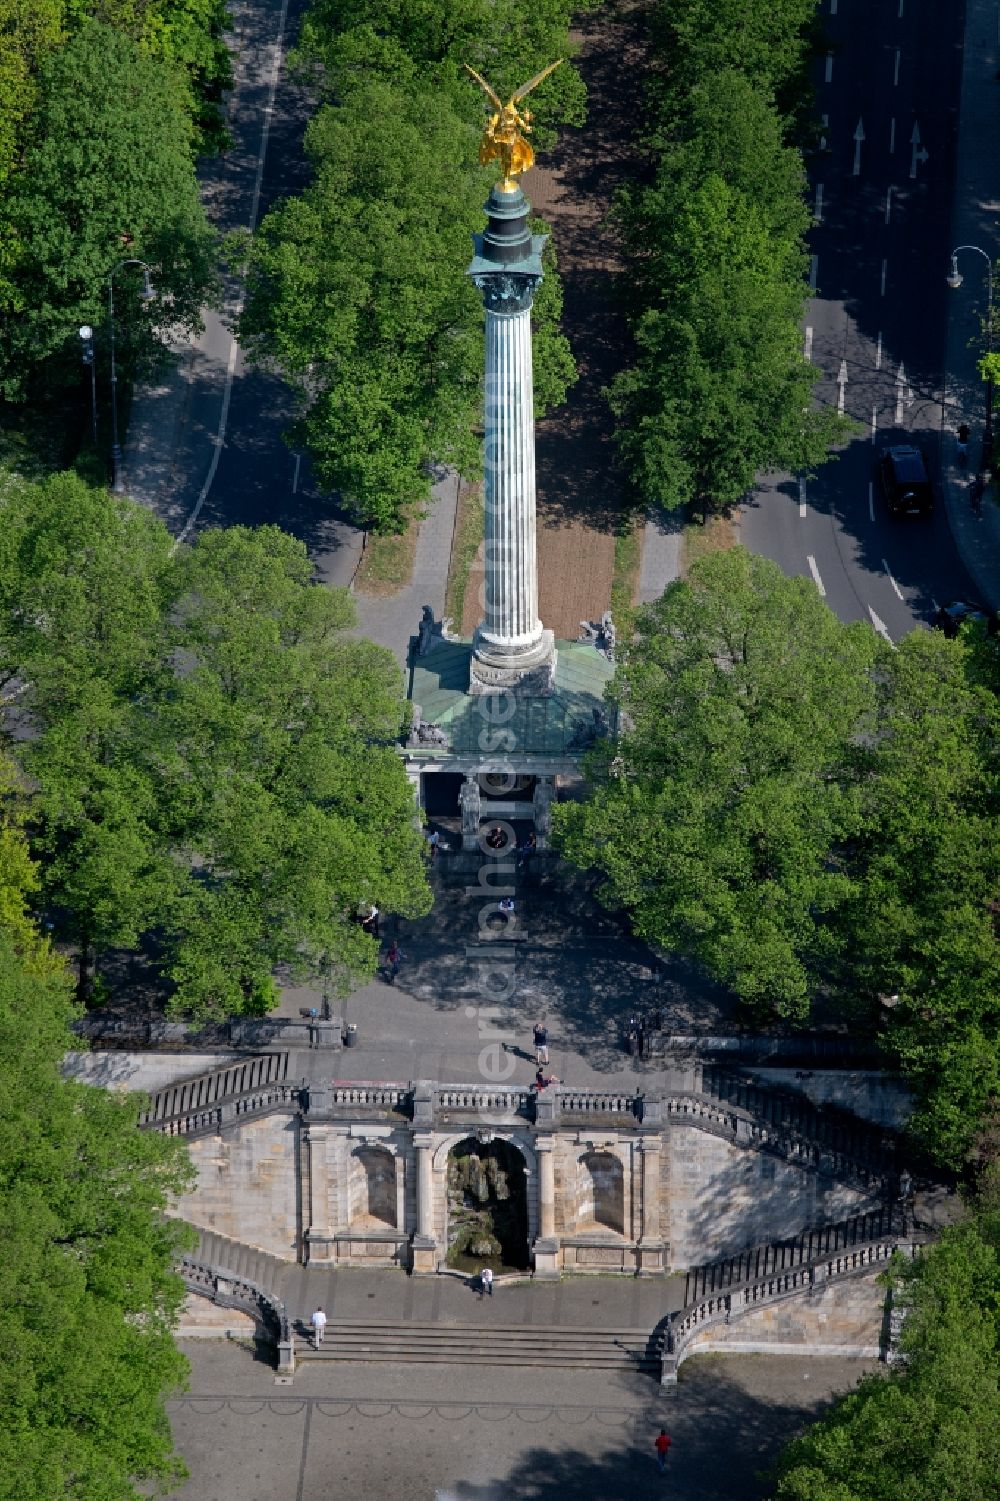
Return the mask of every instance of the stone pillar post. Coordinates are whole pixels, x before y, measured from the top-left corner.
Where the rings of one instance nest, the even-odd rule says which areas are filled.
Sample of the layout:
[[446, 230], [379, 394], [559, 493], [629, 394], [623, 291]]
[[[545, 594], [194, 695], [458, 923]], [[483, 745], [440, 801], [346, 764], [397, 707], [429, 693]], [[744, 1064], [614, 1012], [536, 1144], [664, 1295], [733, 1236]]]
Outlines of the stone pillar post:
[[536, 781], [533, 797], [533, 818], [538, 850], [546, 850], [550, 847], [551, 825], [551, 805], [555, 791], [554, 778], [550, 776], [539, 776]]
[[474, 636], [469, 692], [481, 694], [516, 691], [527, 695], [552, 692], [555, 667], [554, 635], [542, 627], [537, 610], [536, 519], [531, 310], [534, 293], [542, 278], [541, 253], [545, 238], [532, 236], [527, 222], [531, 207], [520, 188], [493, 187], [487, 204], [488, 224], [485, 234], [474, 237], [476, 253], [468, 272], [482, 294], [486, 311], [485, 506], [485, 615]]
[[536, 1135], [534, 1143], [538, 1161], [539, 1233], [533, 1247], [535, 1277], [540, 1279], [557, 1278], [560, 1272], [559, 1261], [560, 1244], [555, 1229], [555, 1177], [553, 1152], [556, 1140], [554, 1135]]
[[459, 794], [462, 817], [462, 847], [464, 852], [473, 852], [479, 850], [479, 835], [481, 812], [481, 792], [477, 774], [470, 773], [465, 776]]
[[660, 1229], [660, 1180], [661, 1140], [659, 1135], [645, 1135], [639, 1142], [642, 1159], [641, 1236], [638, 1246], [638, 1260], [637, 1271], [640, 1276], [664, 1272], [663, 1257], [664, 1247]]
[[436, 1271], [437, 1253], [437, 1243], [434, 1231], [434, 1196], [432, 1152], [433, 1148], [433, 1134], [429, 1131], [419, 1131], [414, 1133], [413, 1139], [417, 1163], [417, 1229], [412, 1242], [412, 1269], [415, 1275], [432, 1274]]

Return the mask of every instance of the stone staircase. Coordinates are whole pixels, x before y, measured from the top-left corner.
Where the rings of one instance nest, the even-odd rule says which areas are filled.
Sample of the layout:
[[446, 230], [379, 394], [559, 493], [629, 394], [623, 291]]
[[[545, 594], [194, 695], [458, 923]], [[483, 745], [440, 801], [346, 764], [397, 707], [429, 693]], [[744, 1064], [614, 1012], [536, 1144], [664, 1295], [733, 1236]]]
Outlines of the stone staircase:
[[274, 1109], [297, 1107], [301, 1086], [288, 1080], [291, 1053], [277, 1052], [243, 1058], [236, 1063], [164, 1088], [151, 1095], [149, 1108], [138, 1118], [140, 1126], [168, 1134], [194, 1137], [213, 1133], [243, 1117], [264, 1114]]
[[329, 1323], [323, 1343], [317, 1351], [304, 1338], [296, 1341], [296, 1361], [376, 1362], [584, 1369], [630, 1370], [659, 1375], [661, 1360], [659, 1342], [648, 1330], [568, 1327], [533, 1325], [518, 1326], [434, 1324]]

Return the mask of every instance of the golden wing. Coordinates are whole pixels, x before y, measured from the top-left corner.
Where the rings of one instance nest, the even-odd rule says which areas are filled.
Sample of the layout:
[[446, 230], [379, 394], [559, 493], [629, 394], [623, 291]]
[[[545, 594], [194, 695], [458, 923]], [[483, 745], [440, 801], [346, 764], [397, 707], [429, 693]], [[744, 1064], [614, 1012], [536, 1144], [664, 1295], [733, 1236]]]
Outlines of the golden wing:
[[503, 106], [501, 100], [497, 94], [481, 75], [467, 63], [463, 63], [463, 66], [470, 75], [477, 81], [497, 110], [501, 110]]
[[521, 101], [564, 61], [564, 59], [558, 59], [541, 71], [527, 83], [518, 89], [512, 96], [512, 103], [516, 103]]

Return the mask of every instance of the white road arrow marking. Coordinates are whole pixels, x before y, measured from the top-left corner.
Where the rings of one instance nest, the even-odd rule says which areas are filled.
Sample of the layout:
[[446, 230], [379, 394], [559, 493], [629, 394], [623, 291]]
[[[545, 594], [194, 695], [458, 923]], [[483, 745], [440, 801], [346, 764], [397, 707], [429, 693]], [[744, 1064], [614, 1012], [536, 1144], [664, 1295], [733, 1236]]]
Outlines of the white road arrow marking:
[[837, 379], [838, 389], [838, 413], [842, 415], [845, 409], [846, 386], [848, 382], [847, 364], [845, 359], [841, 360]]
[[929, 158], [929, 153], [921, 145], [921, 139], [918, 125], [915, 121], [911, 137], [911, 146], [912, 150], [910, 172], [910, 179], [916, 179], [918, 164], [924, 164]]
[[892, 573], [887, 561], [883, 559], [883, 566], [890, 583], [898, 599], [902, 601], [904, 597]]
[[872, 624], [877, 633], [881, 636], [894, 648], [894, 644], [886, 626], [870, 605], [868, 609]]
[[855, 144], [855, 152], [853, 166], [853, 175], [858, 176], [861, 171], [861, 146], [865, 139], [865, 135], [862, 118], [860, 117], [855, 131], [853, 137]]
[[800, 477], [798, 482], [799, 494], [799, 514], [802, 519], [807, 515], [806, 482], [805, 477]]
[[906, 391], [906, 382], [904, 366], [901, 361], [896, 379], [896, 400], [895, 419], [896, 425], [901, 425], [903, 420], [903, 410]]
[[807, 561], [814, 582], [821, 597], [825, 597], [826, 592], [820, 576], [814, 556], [808, 554]]

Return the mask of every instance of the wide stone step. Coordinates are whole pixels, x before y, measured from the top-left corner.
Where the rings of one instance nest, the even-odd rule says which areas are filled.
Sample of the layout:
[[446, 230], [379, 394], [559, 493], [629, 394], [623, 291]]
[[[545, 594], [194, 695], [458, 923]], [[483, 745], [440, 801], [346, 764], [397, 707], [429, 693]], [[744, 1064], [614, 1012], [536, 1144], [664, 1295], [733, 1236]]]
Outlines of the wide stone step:
[[532, 1326], [426, 1325], [353, 1324], [328, 1324], [323, 1344], [316, 1350], [301, 1337], [297, 1342], [297, 1358], [333, 1361], [409, 1361], [424, 1363], [551, 1367], [560, 1368], [657, 1369], [659, 1355], [650, 1351], [648, 1330], [574, 1329]]

